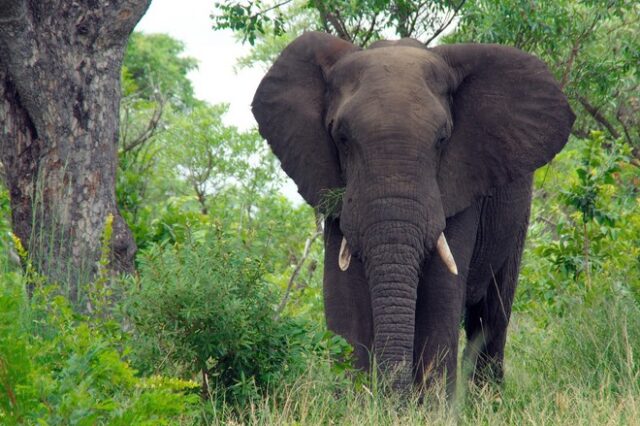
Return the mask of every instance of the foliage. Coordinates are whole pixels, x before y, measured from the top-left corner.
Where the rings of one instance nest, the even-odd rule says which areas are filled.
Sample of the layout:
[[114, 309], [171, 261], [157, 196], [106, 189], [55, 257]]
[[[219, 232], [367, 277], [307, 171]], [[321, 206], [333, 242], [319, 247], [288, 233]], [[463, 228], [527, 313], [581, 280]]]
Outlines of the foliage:
[[194, 58], [184, 57], [184, 47], [181, 42], [163, 34], [152, 34], [134, 33], [131, 37], [126, 51], [122, 74], [123, 96], [120, 107], [119, 169], [117, 174], [116, 195], [121, 213], [131, 229], [138, 244], [143, 246], [150, 232], [149, 224], [153, 218], [153, 209], [148, 203], [157, 201], [153, 198], [173, 192], [177, 173], [170, 165], [163, 162], [163, 146], [157, 142], [159, 136], [166, 130], [168, 123], [167, 112], [174, 110], [184, 113], [201, 102], [194, 99], [192, 83], [187, 76], [189, 71], [195, 68], [196, 64]]
[[248, 41], [251, 45], [283, 35], [286, 31], [297, 30], [289, 37], [298, 35], [303, 28], [291, 23], [298, 21], [300, 17], [309, 24], [304, 29], [322, 30], [362, 46], [391, 34], [401, 37], [413, 36], [428, 44], [443, 32], [453, 21], [466, 0], [439, 0], [427, 2], [368, 0], [347, 1], [343, 0], [326, 0], [267, 2], [260, 1], [240, 2], [233, 0], [226, 0], [215, 4], [219, 12], [213, 16], [216, 29], [231, 29], [239, 34], [243, 42]]
[[183, 43], [165, 34], [145, 34], [138, 32], [134, 32], [129, 39], [123, 67], [123, 96], [128, 97], [134, 95], [141, 99], [149, 101], [156, 100], [159, 95], [175, 106], [184, 107], [192, 105], [195, 100], [191, 81], [187, 78], [188, 72], [197, 67], [197, 61], [190, 57], [181, 56], [185, 49]]
[[[13, 249], [10, 236], [11, 231], [11, 227], [10, 214], [11, 216], [9, 191], [4, 185], [0, 185], [0, 271], [7, 270], [12, 259], [14, 263], [19, 263], [19, 261], [12, 249]], [[1, 255], [3, 253], [7, 254], [8, 256]]]
[[118, 336], [103, 333], [93, 319], [74, 312], [68, 302], [53, 285], [34, 287], [31, 299], [27, 296], [25, 279], [18, 273], [4, 273], [0, 278], [0, 406], [0, 421], [4, 424], [88, 424], [107, 423], [116, 425], [135, 424], [178, 424], [189, 423], [195, 418], [197, 397], [191, 394], [192, 382], [140, 377], [123, 358], [123, 353], [131, 350]]
[[[237, 66], [250, 68], [255, 65], [261, 65], [265, 70], [269, 68], [279, 53], [297, 36], [301, 34], [306, 30], [316, 28], [317, 16], [314, 10], [308, 7], [307, 1], [294, 0], [285, 7], [279, 8], [278, 13], [282, 20], [282, 27], [281, 31], [275, 31], [272, 27], [271, 21], [263, 21], [263, 33], [254, 33], [255, 40], [248, 54], [238, 60]], [[246, 41], [250, 41], [250, 36], [239, 27], [236, 34], [239, 39], [246, 37]], [[217, 17], [218, 23], [215, 25], [224, 26], [221, 22], [222, 17]], [[236, 6], [231, 3], [226, 3], [231, 7]], [[243, 25], [238, 21], [239, 26]]]
[[137, 347], [147, 349], [136, 354], [138, 363], [145, 371], [157, 369], [180, 372], [186, 377], [194, 377], [200, 372], [203, 377], [203, 395], [241, 404], [254, 399], [280, 383], [289, 381], [304, 371], [308, 357], [317, 345], [304, 322], [284, 317], [276, 320], [273, 302], [273, 294], [262, 278], [264, 271], [259, 261], [248, 254], [240, 242], [219, 228], [210, 230], [200, 242], [187, 238], [184, 244], [156, 246], [146, 252], [140, 268], [140, 279], [136, 290], [129, 294], [128, 315], [136, 329]]
[[[154, 241], [163, 241], [171, 231], [166, 227], [167, 223], [184, 222], [175, 215], [176, 207], [189, 204], [188, 215], [191, 222], [197, 215], [191, 207], [196, 205], [204, 217], [215, 203], [214, 199], [234, 193], [241, 204], [235, 212], [252, 216], [257, 208], [253, 200], [278, 188], [282, 181], [282, 175], [277, 166], [275, 158], [255, 131], [241, 131], [234, 127], [223, 124], [223, 118], [228, 109], [227, 105], [209, 105], [200, 101], [191, 103], [189, 113], [132, 95], [136, 100], [132, 103], [123, 103], [123, 119], [128, 121], [121, 135], [120, 168], [117, 180], [116, 193], [122, 215], [129, 223], [139, 248], [144, 248]], [[162, 71], [151, 69], [150, 74]]]
[[[536, 182], [538, 187], [534, 200], [531, 223], [521, 276], [521, 294], [516, 300], [516, 309], [552, 309], [564, 315], [571, 306], [587, 301], [613, 289], [631, 294], [640, 302], [640, 195], [636, 187], [623, 184], [638, 178], [638, 169], [627, 161], [630, 150], [628, 146], [620, 142], [611, 145], [602, 132], [593, 132], [588, 140], [573, 140], [551, 165], [538, 171]], [[609, 144], [616, 148], [608, 151], [600, 147]], [[593, 277], [597, 273], [600, 283]]]
[[178, 169], [188, 187], [188, 192], [195, 194], [204, 214], [208, 213], [207, 201], [209, 197], [217, 195], [224, 189], [236, 185], [242, 186], [248, 190], [252, 197], [269, 191], [279, 184], [274, 157], [256, 131], [240, 132], [236, 127], [223, 125], [222, 118], [229, 108], [226, 104], [213, 106], [201, 105], [192, 110], [188, 116], [179, 115], [172, 118], [170, 126], [162, 136], [160, 142], [164, 148], [163, 153], [170, 162], [167, 166]]

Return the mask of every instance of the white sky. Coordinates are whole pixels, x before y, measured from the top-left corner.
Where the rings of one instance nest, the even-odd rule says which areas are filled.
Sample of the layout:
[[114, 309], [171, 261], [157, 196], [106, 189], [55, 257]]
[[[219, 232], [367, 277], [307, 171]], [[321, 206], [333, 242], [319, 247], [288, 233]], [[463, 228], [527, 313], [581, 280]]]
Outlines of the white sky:
[[224, 118], [226, 124], [235, 125], [242, 129], [247, 129], [256, 125], [250, 110], [251, 100], [264, 71], [259, 69], [241, 70], [236, 74], [233, 69], [237, 58], [247, 53], [249, 47], [236, 42], [230, 31], [213, 31], [210, 16], [214, 6], [214, 0], [152, 0], [150, 7], [135, 29], [147, 33], [166, 33], [185, 43], [185, 55], [196, 58], [199, 62], [197, 70], [192, 71], [189, 75], [195, 90], [196, 97], [214, 104], [224, 102], [230, 104], [230, 111]]

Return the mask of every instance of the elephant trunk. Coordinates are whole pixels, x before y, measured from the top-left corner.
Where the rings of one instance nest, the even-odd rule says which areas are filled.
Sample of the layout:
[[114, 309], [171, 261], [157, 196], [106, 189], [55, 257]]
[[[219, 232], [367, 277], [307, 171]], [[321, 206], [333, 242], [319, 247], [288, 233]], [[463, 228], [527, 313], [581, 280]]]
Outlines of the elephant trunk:
[[407, 390], [412, 382], [416, 299], [419, 276], [419, 270], [424, 254], [423, 234], [418, 225], [404, 221], [390, 220], [377, 222], [366, 229], [364, 241], [367, 242], [363, 248], [366, 273], [370, 288], [374, 328], [374, 352], [378, 365], [384, 376], [390, 378], [393, 388]]

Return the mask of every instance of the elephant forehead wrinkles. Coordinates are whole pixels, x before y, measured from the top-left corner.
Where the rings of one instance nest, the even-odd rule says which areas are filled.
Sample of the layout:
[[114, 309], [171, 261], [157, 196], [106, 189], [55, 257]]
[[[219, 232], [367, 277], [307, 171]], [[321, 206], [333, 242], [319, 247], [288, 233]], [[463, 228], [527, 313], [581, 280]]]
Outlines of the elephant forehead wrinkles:
[[370, 129], [381, 126], [385, 127], [399, 121], [408, 125], [416, 132], [434, 132], [451, 120], [448, 101], [449, 95], [450, 69], [438, 56], [426, 50], [402, 46], [394, 46], [353, 53], [337, 63], [329, 74], [328, 107], [328, 122], [335, 120], [350, 122], [351, 126], [359, 127], [356, 122], [364, 123]]
[[418, 85], [426, 85], [433, 92], [439, 94], [448, 93], [452, 84], [451, 70], [439, 56], [427, 50], [403, 46], [393, 46], [356, 52], [343, 58], [334, 66], [329, 75], [329, 85], [335, 87], [356, 87], [368, 80], [385, 80], [401, 89], [404, 85], [408, 88]]

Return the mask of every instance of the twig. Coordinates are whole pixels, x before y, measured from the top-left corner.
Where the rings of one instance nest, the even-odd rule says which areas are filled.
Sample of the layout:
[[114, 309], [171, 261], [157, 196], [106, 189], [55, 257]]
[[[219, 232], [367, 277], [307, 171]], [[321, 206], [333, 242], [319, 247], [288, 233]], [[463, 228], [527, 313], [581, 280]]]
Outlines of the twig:
[[554, 227], [557, 227], [557, 224], [554, 222], [542, 216], [538, 216], [536, 219], [537, 221], [542, 222], [543, 222]]
[[419, 18], [420, 18], [422, 8], [426, 6], [426, 2], [421, 2], [415, 7], [416, 12], [414, 15], [409, 28], [408, 33], [413, 36]]
[[362, 40], [362, 45], [365, 46], [371, 38], [374, 32], [374, 30], [378, 14], [377, 14], [373, 16], [370, 26]]
[[581, 39], [579, 36], [575, 41], [568, 59], [567, 59], [565, 68], [561, 79], [560, 88], [563, 90], [567, 83], [569, 75], [575, 59], [580, 49], [580, 43]]
[[561, 89], [563, 89], [568, 82], [568, 78], [572, 67], [575, 60], [579, 52], [581, 46], [581, 42], [588, 36], [592, 34], [596, 25], [600, 20], [599, 16], [596, 16], [589, 27], [584, 30], [576, 39], [572, 47], [572, 49], [566, 64], [561, 81]]
[[253, 15], [252, 18], [254, 18], [260, 15], [266, 14], [272, 10], [279, 8], [287, 4], [292, 2], [294, 0], [284, 0], [284, 1], [266, 9], [262, 10], [259, 12]]
[[331, 25], [333, 26], [337, 33], [340, 38], [347, 41], [352, 42], [352, 38], [349, 34], [342, 20], [337, 11], [335, 14], [330, 12], [325, 12], [326, 18]]
[[453, 20], [458, 14], [458, 13], [464, 4], [465, 4], [466, 0], [461, 0], [460, 4], [454, 7], [453, 11], [454, 11], [450, 18], [445, 24], [440, 26], [429, 39], [423, 44], [427, 46], [436, 38], [451, 24]]
[[294, 283], [301, 270], [303, 265], [308, 257], [311, 247], [313, 243], [322, 233], [321, 231], [316, 231], [311, 237], [307, 239], [305, 245], [302, 256], [300, 260], [296, 266], [290, 278], [284, 295], [276, 311], [275, 320], [279, 318], [287, 303]]
[[143, 144], [156, 134], [159, 124], [163, 114], [165, 101], [162, 97], [158, 96], [157, 98], [158, 102], [148, 123], [147, 128], [130, 143], [126, 143], [126, 134], [124, 139], [125, 143], [120, 153], [125, 153], [131, 151], [137, 147]]
[[599, 110], [600, 109], [593, 106], [585, 97], [581, 95], [577, 95], [577, 99], [588, 113], [599, 123], [607, 129], [612, 136], [616, 139], [620, 137], [620, 134]]

